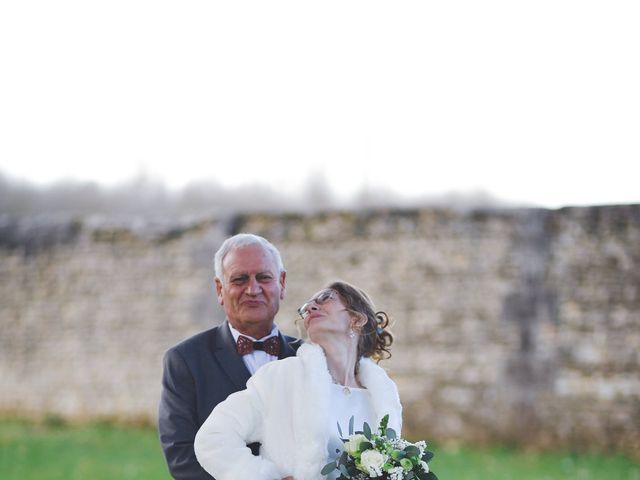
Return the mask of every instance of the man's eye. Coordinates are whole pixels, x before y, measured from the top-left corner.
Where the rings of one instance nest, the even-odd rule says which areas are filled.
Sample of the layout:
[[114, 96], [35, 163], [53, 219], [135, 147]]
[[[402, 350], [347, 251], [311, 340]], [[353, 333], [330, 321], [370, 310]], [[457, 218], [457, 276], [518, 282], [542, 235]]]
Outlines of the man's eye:
[[240, 277], [238, 278], [233, 278], [231, 279], [231, 283], [236, 284], [236, 285], [244, 283], [246, 279], [244, 277]]
[[260, 281], [265, 281], [263, 282], [271, 281], [273, 277], [269, 275], [262, 275], [264, 276], [259, 276], [256, 278]]

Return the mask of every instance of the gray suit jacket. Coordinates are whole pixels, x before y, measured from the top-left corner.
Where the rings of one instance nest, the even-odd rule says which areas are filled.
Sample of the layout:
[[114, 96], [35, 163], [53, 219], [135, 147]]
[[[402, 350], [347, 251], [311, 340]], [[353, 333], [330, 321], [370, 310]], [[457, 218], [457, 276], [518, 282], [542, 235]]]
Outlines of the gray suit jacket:
[[[226, 322], [204, 332], [194, 335], [168, 350], [165, 355], [161, 398], [159, 407], [158, 426], [160, 440], [171, 476], [177, 480], [212, 480], [211, 476], [202, 469], [195, 456], [193, 444], [196, 433], [216, 405], [227, 398], [230, 394], [246, 388], [246, 382], [251, 377], [240, 355], [236, 352], [234, 339]], [[280, 358], [294, 356], [301, 340], [280, 334], [281, 346]], [[257, 454], [257, 445], [251, 445], [253, 451]]]

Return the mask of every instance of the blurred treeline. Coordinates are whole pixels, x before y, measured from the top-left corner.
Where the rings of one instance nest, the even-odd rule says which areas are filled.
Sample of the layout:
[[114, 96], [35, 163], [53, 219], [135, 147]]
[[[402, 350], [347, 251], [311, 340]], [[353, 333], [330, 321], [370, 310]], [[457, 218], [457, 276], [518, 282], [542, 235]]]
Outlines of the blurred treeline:
[[310, 174], [305, 184], [300, 187], [298, 195], [283, 193], [278, 187], [252, 183], [230, 189], [212, 180], [195, 181], [179, 189], [171, 189], [158, 179], [142, 174], [116, 186], [106, 186], [90, 181], [66, 180], [40, 185], [24, 180], [15, 179], [0, 172], [0, 214], [12, 216], [52, 215], [73, 217], [91, 215], [134, 217], [162, 216], [166, 219], [188, 216], [216, 215], [232, 212], [296, 212], [347, 209], [443, 207], [465, 209], [516, 206], [498, 199], [485, 191], [455, 192], [432, 195], [406, 196], [402, 193], [400, 184], [387, 188], [364, 186], [349, 197], [345, 197], [332, 190], [324, 174], [316, 172]]

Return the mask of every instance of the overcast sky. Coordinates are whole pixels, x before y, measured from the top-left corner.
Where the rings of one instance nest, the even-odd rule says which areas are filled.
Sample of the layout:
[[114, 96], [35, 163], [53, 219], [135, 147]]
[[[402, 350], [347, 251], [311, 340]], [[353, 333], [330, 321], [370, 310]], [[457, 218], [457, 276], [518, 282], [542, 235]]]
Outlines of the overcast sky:
[[366, 185], [417, 195], [484, 190], [502, 199], [548, 206], [640, 202], [640, 2], [636, 1], [361, 1], [118, 1], [70, 0], [47, 1], [11, 0], [0, 3], [0, 174], [44, 184], [64, 178], [94, 180], [111, 185], [144, 173], [177, 188], [195, 180], [212, 180], [229, 187], [258, 182], [283, 192], [300, 193], [312, 175], [321, 175], [338, 196], [347, 196]]

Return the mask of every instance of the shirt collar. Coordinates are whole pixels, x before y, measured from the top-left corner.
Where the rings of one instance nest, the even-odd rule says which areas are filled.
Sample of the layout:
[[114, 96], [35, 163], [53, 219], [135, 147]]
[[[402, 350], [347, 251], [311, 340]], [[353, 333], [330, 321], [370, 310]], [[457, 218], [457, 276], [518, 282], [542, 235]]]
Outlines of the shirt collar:
[[274, 322], [271, 330], [269, 334], [259, 339], [257, 339], [248, 335], [243, 334], [236, 330], [231, 324], [227, 322], [234, 339], [237, 342], [239, 336], [242, 335], [254, 341], [263, 341], [271, 337], [279, 335], [279, 331], [277, 326], [275, 322]]

